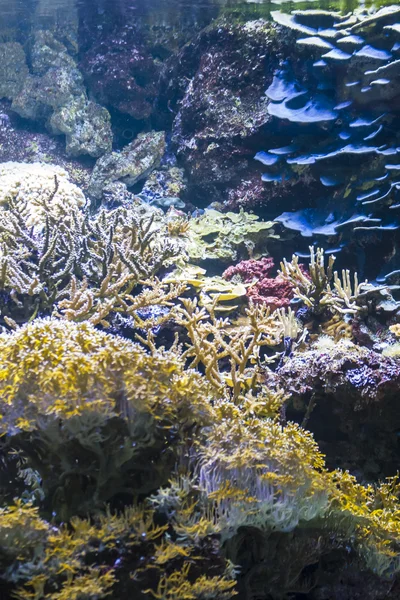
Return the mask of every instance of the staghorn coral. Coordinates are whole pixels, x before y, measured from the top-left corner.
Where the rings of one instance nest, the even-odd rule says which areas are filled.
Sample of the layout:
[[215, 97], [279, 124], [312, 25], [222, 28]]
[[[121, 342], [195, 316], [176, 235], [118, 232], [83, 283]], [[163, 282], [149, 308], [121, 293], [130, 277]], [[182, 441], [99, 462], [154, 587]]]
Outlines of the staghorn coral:
[[[284, 259], [281, 266], [280, 276], [293, 286], [295, 295], [303, 301], [305, 305], [316, 314], [323, 313], [326, 309], [343, 314], [355, 315], [366, 309], [359, 300], [364, 289], [370, 285], [366, 282], [359, 284], [356, 272], [354, 276], [354, 284], [352, 284], [349, 270], [342, 270], [342, 278], [339, 277], [338, 273], [333, 271], [333, 266], [336, 259], [333, 255], [329, 256], [328, 263], [325, 267], [324, 251], [320, 247], [315, 251], [314, 247], [310, 246], [310, 262], [308, 272], [304, 272], [299, 262], [298, 256], [293, 255], [291, 263]], [[333, 289], [331, 284], [333, 278]]]
[[291, 312], [285, 319], [284, 314], [270, 313], [269, 307], [252, 305], [245, 311], [246, 317], [243, 323], [232, 326], [228, 319], [217, 318], [215, 314], [218, 300], [218, 295], [212, 304], [202, 308], [198, 307], [197, 299], [182, 299], [182, 307], [177, 309], [174, 316], [176, 323], [185, 328], [190, 341], [182, 355], [183, 359], [189, 359], [191, 368], [203, 365], [206, 377], [218, 392], [238, 399], [244, 390], [250, 390], [256, 386], [258, 369], [265, 359], [262, 352], [263, 348], [272, 348], [279, 345], [283, 337], [291, 335], [296, 338], [300, 329]]
[[[4, 322], [10, 324], [10, 319], [18, 323], [25, 322], [37, 315], [53, 314], [76, 320], [87, 320], [107, 326], [106, 318], [112, 311], [126, 312], [130, 315], [146, 304], [166, 304], [183, 291], [183, 284], [168, 287], [152, 279], [160, 269], [175, 261], [180, 254], [184, 254], [183, 241], [169, 238], [167, 223], [157, 209], [147, 209], [145, 205], [135, 204], [128, 208], [120, 207], [111, 211], [101, 210], [93, 217], [81, 210], [78, 203], [63, 203], [63, 178], [59, 180], [57, 170], [53, 175], [53, 187], [47, 192], [36, 189], [33, 195], [22, 190], [17, 198], [7, 195], [8, 201], [0, 213], [0, 229], [2, 233], [0, 256], [0, 286], [4, 293], [0, 303], [0, 309]], [[135, 287], [147, 282], [147, 288], [141, 292], [141, 300], [134, 300], [132, 294]], [[38, 224], [32, 229], [32, 223]], [[79, 198], [84, 200], [82, 193]]]
[[200, 374], [184, 369], [184, 363], [173, 349], [169, 352], [153, 347], [148, 354], [137, 344], [99, 332], [88, 324], [77, 324], [65, 321], [38, 319], [13, 333], [0, 335], [0, 430], [10, 446], [19, 451], [26, 464], [40, 474], [47, 505], [60, 516], [94, 509], [119, 493], [134, 495], [156, 488], [166, 478], [175, 460], [174, 449], [186, 438], [189, 443], [190, 432], [211, 419], [208, 400], [212, 395], [210, 386]]

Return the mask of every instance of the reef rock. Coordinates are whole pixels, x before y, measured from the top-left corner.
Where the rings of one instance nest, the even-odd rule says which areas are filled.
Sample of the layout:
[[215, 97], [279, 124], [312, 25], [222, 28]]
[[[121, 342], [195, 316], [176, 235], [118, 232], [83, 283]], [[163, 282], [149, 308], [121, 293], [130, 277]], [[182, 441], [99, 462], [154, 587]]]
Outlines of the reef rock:
[[52, 67], [43, 76], [29, 75], [21, 91], [14, 99], [12, 105], [12, 109], [24, 118], [32, 120], [45, 120], [50, 117], [53, 111], [61, 108], [83, 93], [83, 80], [81, 75], [76, 68], [63, 67], [58, 68]]
[[45, 221], [46, 214], [50, 213], [56, 218], [63, 214], [66, 207], [79, 209], [85, 206], [86, 200], [84, 194], [77, 186], [70, 182], [68, 174], [64, 169], [58, 166], [39, 163], [30, 163], [6, 162], [0, 164], [0, 210], [6, 210], [11, 202], [15, 203], [27, 219], [27, 223], [32, 226], [41, 228]]
[[256, 139], [272, 118], [268, 113], [265, 89], [271, 81], [285, 47], [289, 45], [290, 35], [278, 37], [272, 25], [265, 20], [251, 21], [241, 24], [219, 20], [202, 31], [198, 37], [184, 47], [178, 55], [169, 61], [163, 72], [159, 108], [160, 112], [164, 111], [167, 119], [172, 110], [176, 115], [172, 125], [173, 139], [178, 156], [185, 167], [188, 175], [190, 192], [199, 203], [210, 197], [215, 201], [225, 201], [228, 197], [243, 195], [236, 190], [243, 187], [243, 180], [252, 182], [247, 194], [254, 204], [264, 198], [264, 186], [260, 185], [259, 178], [251, 176], [257, 173], [257, 166], [253, 159]]
[[111, 32], [103, 38], [99, 39], [84, 55], [81, 61], [80, 66], [90, 89], [98, 100], [138, 120], [148, 119], [153, 112], [153, 103], [156, 98], [158, 90], [158, 78], [159, 68], [146, 49], [137, 28], [132, 25], [127, 25], [123, 28], [118, 28], [118, 32]]
[[75, 98], [55, 112], [52, 115], [49, 121], [49, 127], [54, 134], [66, 134], [66, 150], [69, 155], [76, 156], [83, 154], [87, 154], [94, 157], [98, 157], [111, 150], [112, 136], [111, 131], [110, 114], [105, 108], [94, 102], [88, 101], [85, 95], [81, 95], [79, 98]]
[[20, 91], [28, 74], [28, 69], [25, 55], [22, 45], [16, 42], [7, 42], [0, 44], [0, 98], [13, 99]]
[[306, 417], [307, 428], [312, 431], [321, 449], [327, 456], [328, 465], [350, 470], [353, 474], [365, 479], [376, 480], [385, 476], [395, 475], [399, 461], [398, 435], [400, 420], [398, 409], [398, 398], [400, 387], [400, 362], [354, 344], [347, 339], [336, 343], [332, 338], [322, 337], [313, 348], [304, 352], [296, 352], [278, 371], [279, 382], [291, 396], [287, 410], [288, 419], [301, 421]]
[[55, 38], [51, 31], [47, 30], [38, 30], [35, 35], [35, 41], [31, 53], [32, 72], [37, 75], [44, 75], [50, 67], [58, 68], [67, 67], [71, 68], [76, 67], [75, 60], [68, 54], [66, 46]]
[[152, 132], [140, 134], [135, 140], [128, 145], [120, 152], [112, 152], [101, 157], [97, 162], [93, 171], [89, 187], [89, 192], [95, 199], [100, 199], [102, 195], [102, 191], [104, 187], [115, 181], [120, 181], [124, 183], [128, 186], [132, 186], [137, 182], [145, 178], [155, 169], [159, 166], [165, 151], [165, 133], [153, 131]]
[[153, 171], [146, 181], [140, 195], [141, 198], [148, 202], [164, 208], [168, 208], [172, 206], [176, 208], [183, 208], [185, 205], [182, 198], [186, 190], [186, 184], [184, 170], [177, 167], [171, 167]]
[[88, 100], [83, 82], [83, 78], [74, 61], [63, 44], [55, 39], [51, 32], [37, 31], [31, 57], [33, 73], [26, 78], [24, 84], [17, 95], [13, 98], [12, 109], [24, 118], [37, 121], [43, 121], [52, 134], [66, 134], [67, 153], [74, 156], [82, 154], [98, 157], [111, 150], [112, 142], [111, 119], [107, 110], [95, 103]]
[[86, 190], [91, 174], [90, 160], [83, 162], [66, 155], [65, 146], [61, 138], [52, 136], [44, 131], [38, 131], [25, 123], [21, 123], [21, 119], [11, 110], [7, 101], [3, 100], [0, 104], [0, 162], [8, 162], [39, 163], [55, 164], [64, 168], [69, 174], [70, 180], [82, 189]]

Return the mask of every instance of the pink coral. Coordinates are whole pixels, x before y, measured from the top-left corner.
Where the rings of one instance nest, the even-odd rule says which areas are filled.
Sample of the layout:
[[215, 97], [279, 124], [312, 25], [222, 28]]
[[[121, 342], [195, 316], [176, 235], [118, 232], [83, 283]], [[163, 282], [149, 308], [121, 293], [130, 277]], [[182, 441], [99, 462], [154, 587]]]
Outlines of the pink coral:
[[279, 308], [288, 306], [293, 296], [293, 286], [279, 275], [274, 278], [269, 277], [274, 267], [274, 262], [272, 258], [263, 258], [259, 260], [251, 260], [243, 261], [234, 266], [229, 267], [223, 274], [224, 278], [229, 280], [238, 276], [243, 283], [255, 283], [247, 289], [247, 297], [257, 304], [262, 303], [267, 304], [273, 310]]

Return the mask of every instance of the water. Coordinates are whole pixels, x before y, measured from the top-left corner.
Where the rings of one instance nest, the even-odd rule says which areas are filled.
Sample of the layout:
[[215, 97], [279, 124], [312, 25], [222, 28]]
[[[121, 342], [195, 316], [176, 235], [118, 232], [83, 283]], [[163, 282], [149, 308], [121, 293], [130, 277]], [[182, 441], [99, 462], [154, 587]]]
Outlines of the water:
[[146, 0], [0, 0], [0, 600], [146, 600], [152, 597], [161, 600], [399, 600], [400, 593], [399, 381], [400, 377], [400, 5], [340, 1]]
[[390, 4], [389, 0], [384, 0], [380, 2], [358, 2], [354, 0], [311, 0], [307, 1], [301, 0], [257, 0], [253, 1], [233, 0], [203, 0], [199, 2], [188, 0], [149, 0], [145, 2], [138, 0], [120, 0], [114, 3], [108, 0], [87, 2], [80, 0], [0, 0], [0, 29], [19, 28], [27, 23], [40, 27], [68, 19], [75, 20], [80, 10], [90, 6], [94, 20], [102, 15], [109, 20], [119, 15], [124, 18], [143, 17], [150, 19], [153, 23], [178, 24], [192, 19], [196, 21], [206, 22], [222, 12], [247, 14], [255, 17], [268, 17], [270, 11], [279, 7], [288, 12], [296, 8], [319, 8], [329, 10], [339, 10], [346, 13], [360, 7], [380, 6]]

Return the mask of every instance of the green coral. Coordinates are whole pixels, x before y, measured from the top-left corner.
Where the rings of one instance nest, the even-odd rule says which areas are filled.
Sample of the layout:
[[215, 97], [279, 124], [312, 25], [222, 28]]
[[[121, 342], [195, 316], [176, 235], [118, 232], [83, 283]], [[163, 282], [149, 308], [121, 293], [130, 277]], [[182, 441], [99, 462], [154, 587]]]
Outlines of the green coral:
[[202, 215], [189, 221], [187, 253], [193, 262], [198, 262], [210, 259], [228, 262], [250, 257], [257, 257], [260, 252], [266, 253], [266, 240], [275, 237], [273, 228], [274, 222], [261, 222], [256, 215], [242, 211], [238, 214], [233, 212], [221, 213], [213, 209], [209, 209]]

